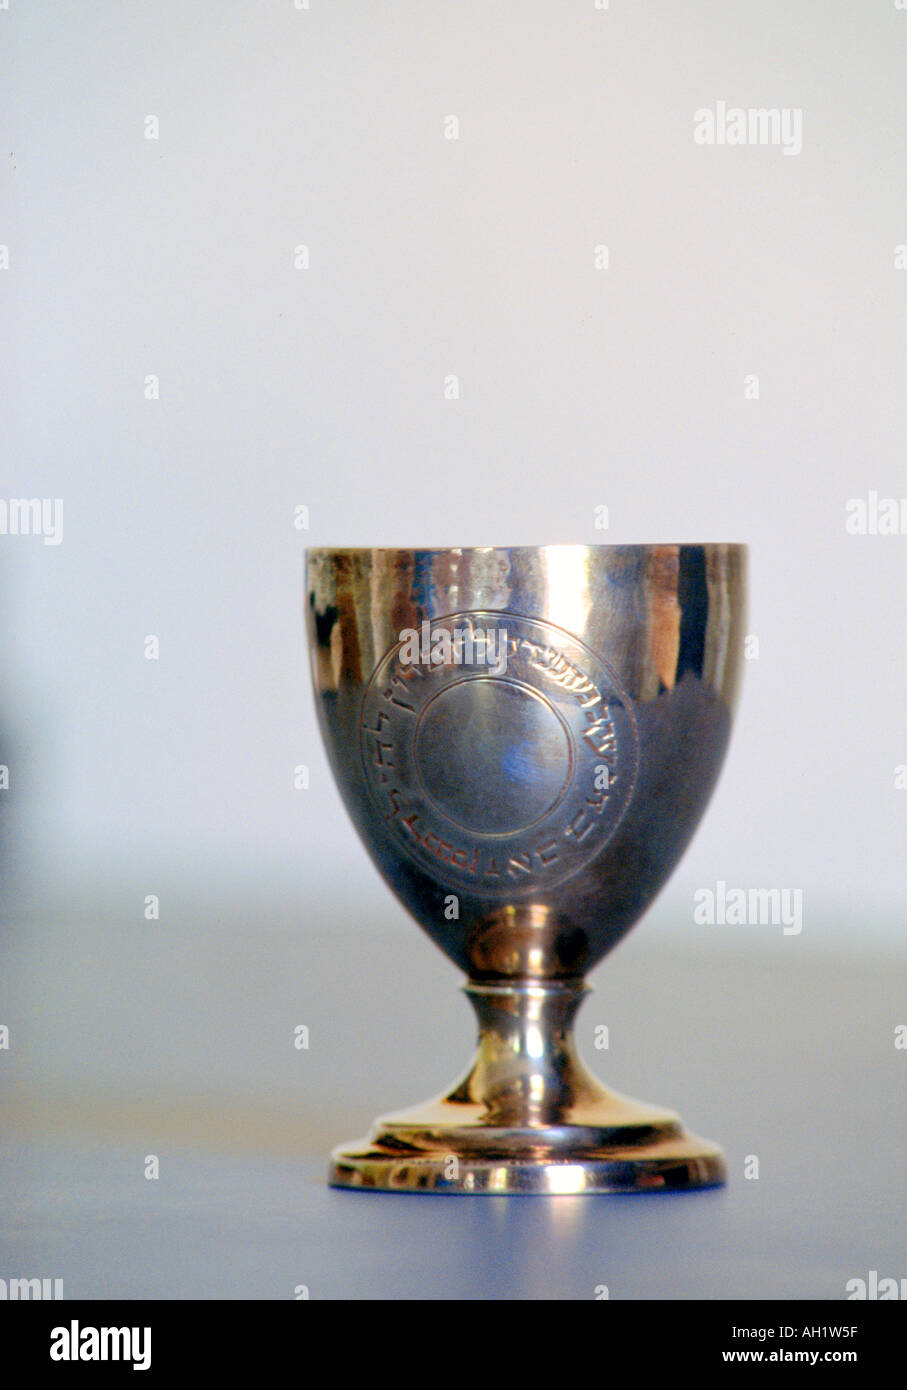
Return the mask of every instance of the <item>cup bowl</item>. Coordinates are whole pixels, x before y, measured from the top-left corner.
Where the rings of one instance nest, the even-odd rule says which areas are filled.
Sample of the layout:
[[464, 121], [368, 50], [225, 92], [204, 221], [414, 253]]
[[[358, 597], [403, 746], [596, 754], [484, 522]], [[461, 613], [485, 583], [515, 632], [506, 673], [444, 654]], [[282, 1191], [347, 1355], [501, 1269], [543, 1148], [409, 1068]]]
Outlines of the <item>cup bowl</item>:
[[725, 757], [739, 684], [745, 617], [745, 551], [739, 545], [575, 546], [423, 550], [311, 550], [308, 557], [307, 612], [320, 726], [338, 785], [356, 828], [386, 881], [433, 940], [470, 977], [481, 980], [574, 978], [595, 966], [647, 909], [684, 851], [705, 809]]

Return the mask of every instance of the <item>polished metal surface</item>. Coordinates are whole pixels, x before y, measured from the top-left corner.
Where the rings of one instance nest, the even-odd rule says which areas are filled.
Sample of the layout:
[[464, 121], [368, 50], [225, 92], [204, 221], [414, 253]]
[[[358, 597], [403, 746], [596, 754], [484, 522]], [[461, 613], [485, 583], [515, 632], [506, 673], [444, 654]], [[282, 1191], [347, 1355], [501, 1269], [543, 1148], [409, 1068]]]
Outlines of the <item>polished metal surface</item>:
[[479, 1018], [479, 1048], [470, 1073], [444, 1098], [378, 1120], [369, 1138], [334, 1152], [330, 1180], [337, 1185], [388, 1190], [573, 1193], [699, 1187], [723, 1181], [721, 1150], [687, 1133], [674, 1112], [643, 1105], [607, 1090], [583, 1066], [572, 1041], [573, 1017], [585, 991], [584, 976], [638, 920], [668, 878], [699, 822], [724, 760], [739, 685], [745, 620], [745, 547], [726, 544], [571, 547], [567, 546], [425, 550], [310, 550], [307, 563], [306, 612], [319, 722], [337, 782], [354, 824], [387, 883], [433, 940], [468, 977], [466, 990]]

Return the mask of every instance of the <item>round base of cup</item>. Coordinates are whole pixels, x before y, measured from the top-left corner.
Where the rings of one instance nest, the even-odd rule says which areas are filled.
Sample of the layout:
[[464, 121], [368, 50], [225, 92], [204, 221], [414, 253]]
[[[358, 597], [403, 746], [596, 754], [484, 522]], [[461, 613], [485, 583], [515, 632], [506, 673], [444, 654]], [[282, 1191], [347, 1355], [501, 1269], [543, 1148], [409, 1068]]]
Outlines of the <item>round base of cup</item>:
[[336, 1187], [375, 1191], [489, 1195], [564, 1195], [686, 1191], [722, 1185], [727, 1177], [721, 1148], [686, 1131], [678, 1118], [667, 1111], [643, 1124], [567, 1125], [515, 1128], [440, 1123], [433, 1117], [420, 1126], [413, 1111], [404, 1122], [380, 1119], [367, 1139], [340, 1147], [332, 1154], [328, 1181]]

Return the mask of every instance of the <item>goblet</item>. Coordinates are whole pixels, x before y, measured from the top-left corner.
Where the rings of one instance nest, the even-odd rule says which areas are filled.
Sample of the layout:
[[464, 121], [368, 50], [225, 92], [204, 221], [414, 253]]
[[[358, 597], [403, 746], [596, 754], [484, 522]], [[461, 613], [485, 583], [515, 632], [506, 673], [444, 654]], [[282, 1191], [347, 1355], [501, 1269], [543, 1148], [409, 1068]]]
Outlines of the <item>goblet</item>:
[[745, 620], [745, 546], [718, 543], [441, 549], [313, 549], [307, 553], [306, 614], [320, 727], [338, 786], [357, 831], [389, 886], [432, 939], [463, 972], [479, 1025], [478, 1050], [468, 1074], [445, 1096], [377, 1120], [369, 1136], [333, 1152], [329, 1181], [344, 1187], [462, 1193], [592, 1193], [704, 1187], [725, 1180], [721, 1149], [687, 1132], [676, 1113], [609, 1091], [585, 1068], [572, 1031], [588, 972], [627, 933], [660, 890], [695, 831], [724, 761], [739, 684]]

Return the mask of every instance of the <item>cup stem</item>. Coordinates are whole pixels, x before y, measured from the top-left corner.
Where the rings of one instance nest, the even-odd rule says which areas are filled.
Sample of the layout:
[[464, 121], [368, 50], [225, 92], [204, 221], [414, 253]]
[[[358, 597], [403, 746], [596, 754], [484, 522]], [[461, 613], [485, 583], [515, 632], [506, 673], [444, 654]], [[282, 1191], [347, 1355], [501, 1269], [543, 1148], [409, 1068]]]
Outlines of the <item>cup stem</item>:
[[560, 1123], [577, 1105], [603, 1099], [605, 1091], [578, 1056], [574, 1035], [574, 1021], [579, 1008], [590, 988], [582, 978], [564, 981], [502, 982], [468, 981], [464, 989], [476, 1013], [479, 1029], [477, 1053], [469, 1073], [447, 1098], [451, 1102], [483, 1105], [489, 1125], [533, 1127]]

